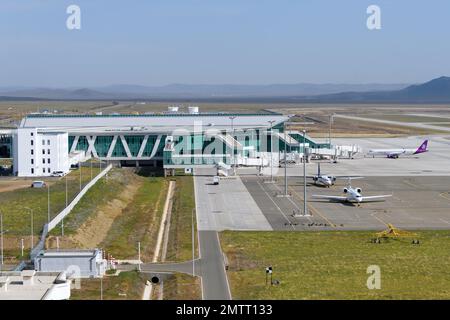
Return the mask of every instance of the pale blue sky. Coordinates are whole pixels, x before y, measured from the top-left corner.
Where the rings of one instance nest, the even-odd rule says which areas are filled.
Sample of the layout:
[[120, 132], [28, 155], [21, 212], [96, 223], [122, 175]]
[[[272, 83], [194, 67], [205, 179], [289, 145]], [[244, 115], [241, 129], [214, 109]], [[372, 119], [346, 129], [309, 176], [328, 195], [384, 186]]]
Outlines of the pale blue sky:
[[[0, 0], [0, 86], [100, 86], [118, 83], [125, 84], [161, 85], [173, 83], [208, 84], [258, 84], [281, 83], [409, 83], [422, 82], [441, 75], [450, 75], [450, 1], [446, 0], [339, 0], [120, 0]], [[366, 7], [371, 4], [380, 5], [382, 12], [382, 30], [370, 32], [366, 27]], [[66, 30], [66, 6], [77, 3], [81, 8], [82, 29], [78, 31]]]

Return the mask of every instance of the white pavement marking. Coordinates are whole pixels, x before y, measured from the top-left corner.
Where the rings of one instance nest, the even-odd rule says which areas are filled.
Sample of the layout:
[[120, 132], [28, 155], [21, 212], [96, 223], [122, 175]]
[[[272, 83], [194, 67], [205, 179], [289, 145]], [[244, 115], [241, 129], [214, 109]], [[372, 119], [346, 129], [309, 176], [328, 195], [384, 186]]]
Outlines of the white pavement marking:
[[272, 198], [262, 186], [260, 182], [258, 180], [257, 183], [264, 192], [266, 194], [267, 198], [269, 198], [276, 207], [278, 210], [288, 222], [290, 226], [291, 226], [294, 231], [295, 229], [295, 227], [294, 226], [290, 224], [290, 221], [285, 214]]

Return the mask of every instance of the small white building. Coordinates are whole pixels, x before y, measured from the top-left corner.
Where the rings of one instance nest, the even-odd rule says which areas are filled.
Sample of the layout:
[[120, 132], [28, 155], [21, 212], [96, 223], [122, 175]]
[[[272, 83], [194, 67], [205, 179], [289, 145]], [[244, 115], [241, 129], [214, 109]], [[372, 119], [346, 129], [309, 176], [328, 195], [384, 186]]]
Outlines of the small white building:
[[68, 132], [61, 132], [41, 131], [36, 128], [18, 128], [13, 139], [14, 143], [13, 147], [14, 157], [14, 174], [21, 176], [49, 176], [56, 171], [61, 171], [65, 173], [69, 172], [70, 167], [68, 153]]
[[42, 251], [34, 258], [34, 266], [36, 271], [45, 272], [66, 272], [67, 275], [72, 278], [84, 278], [101, 277], [105, 274], [107, 267], [107, 260], [103, 258], [103, 251], [99, 249], [94, 249], [90, 250], [50, 250]]
[[11, 272], [2, 272], [2, 276], [0, 276], [0, 300], [66, 300], [70, 298], [71, 292], [71, 280], [67, 278], [65, 273], [38, 273], [33, 270], [24, 270], [20, 272], [13, 271]]

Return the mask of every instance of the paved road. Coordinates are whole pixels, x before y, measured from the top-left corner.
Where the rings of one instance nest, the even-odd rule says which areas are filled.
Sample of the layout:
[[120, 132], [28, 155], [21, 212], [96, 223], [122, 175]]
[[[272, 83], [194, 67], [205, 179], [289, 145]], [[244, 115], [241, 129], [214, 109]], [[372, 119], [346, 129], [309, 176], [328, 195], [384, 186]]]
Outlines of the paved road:
[[[202, 285], [202, 296], [204, 300], [232, 300], [225, 268], [224, 260], [219, 240], [217, 231], [199, 231], [200, 259], [196, 259], [193, 266], [192, 260], [178, 263], [145, 263], [141, 264], [141, 272], [179, 272], [193, 275], [193, 271], [196, 276], [200, 276]], [[117, 266], [117, 270], [126, 271], [136, 270], [137, 264], [126, 264]]]
[[218, 235], [217, 231], [198, 231], [199, 239], [201, 262], [200, 270], [202, 279], [202, 294], [204, 300], [231, 300], [231, 295], [230, 291], [224, 263], [224, 258], [220, 246]]

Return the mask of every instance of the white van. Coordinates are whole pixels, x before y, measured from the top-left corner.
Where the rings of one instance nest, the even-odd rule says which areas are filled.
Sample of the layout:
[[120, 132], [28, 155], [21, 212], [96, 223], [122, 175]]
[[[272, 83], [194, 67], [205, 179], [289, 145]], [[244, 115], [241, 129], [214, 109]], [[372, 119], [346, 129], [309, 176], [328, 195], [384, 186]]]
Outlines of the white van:
[[213, 179], [213, 185], [218, 185], [219, 183], [219, 176], [214, 176]]

